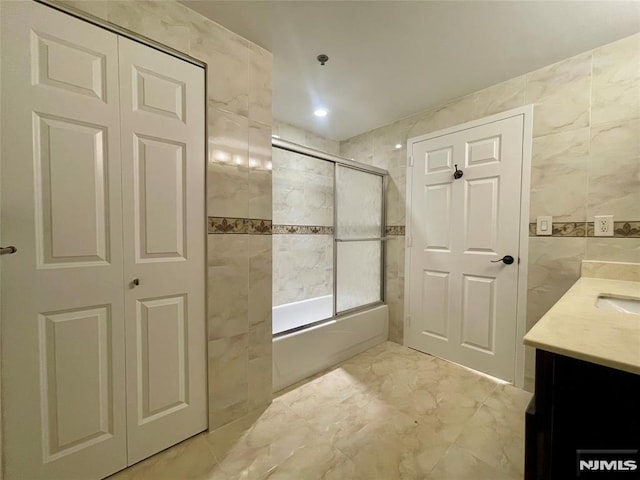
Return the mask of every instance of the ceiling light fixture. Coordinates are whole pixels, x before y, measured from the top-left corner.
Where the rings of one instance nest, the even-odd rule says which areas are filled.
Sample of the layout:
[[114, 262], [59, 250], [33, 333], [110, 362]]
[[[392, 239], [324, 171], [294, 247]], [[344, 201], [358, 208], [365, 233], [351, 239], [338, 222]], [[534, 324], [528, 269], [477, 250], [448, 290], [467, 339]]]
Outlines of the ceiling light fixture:
[[324, 108], [319, 108], [315, 110], [314, 111], [314, 115], [318, 117], [326, 117], [328, 113], [328, 110]]
[[402, 148], [402, 144], [396, 144], [395, 147], [395, 149], [400, 149]]

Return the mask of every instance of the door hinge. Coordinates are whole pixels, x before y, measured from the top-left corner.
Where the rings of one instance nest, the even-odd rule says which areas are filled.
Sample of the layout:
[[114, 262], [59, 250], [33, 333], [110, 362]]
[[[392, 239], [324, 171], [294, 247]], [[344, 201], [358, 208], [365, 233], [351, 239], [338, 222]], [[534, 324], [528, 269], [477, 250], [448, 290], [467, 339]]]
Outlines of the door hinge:
[[414, 163], [413, 156], [409, 156], [408, 160], [409, 166], [409, 167], [413, 167], [414, 165]]
[[408, 236], [407, 239], [407, 247], [412, 247], [412, 236]]

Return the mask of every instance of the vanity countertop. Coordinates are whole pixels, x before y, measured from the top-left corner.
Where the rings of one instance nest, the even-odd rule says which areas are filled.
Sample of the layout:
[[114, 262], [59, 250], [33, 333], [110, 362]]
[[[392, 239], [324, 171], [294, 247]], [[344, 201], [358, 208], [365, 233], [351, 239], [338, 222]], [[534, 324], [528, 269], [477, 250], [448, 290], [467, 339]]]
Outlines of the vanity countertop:
[[524, 345], [633, 373], [640, 374], [640, 315], [611, 311], [598, 308], [596, 304], [599, 295], [610, 295], [624, 297], [640, 297], [640, 281], [618, 280], [582, 276], [536, 324], [524, 337]]

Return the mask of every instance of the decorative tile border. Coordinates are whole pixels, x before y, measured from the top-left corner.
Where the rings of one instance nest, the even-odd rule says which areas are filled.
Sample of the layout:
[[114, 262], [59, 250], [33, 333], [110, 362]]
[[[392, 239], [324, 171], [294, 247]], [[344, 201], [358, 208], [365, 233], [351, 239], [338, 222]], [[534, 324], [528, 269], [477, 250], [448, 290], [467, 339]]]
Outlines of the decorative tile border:
[[388, 235], [397, 236], [404, 236], [405, 234], [405, 226], [403, 225], [387, 225], [385, 229], [385, 235], [390, 236]]
[[[594, 222], [554, 222], [552, 225], [552, 236], [557, 237], [594, 237]], [[640, 238], [640, 221], [614, 221], [614, 233], [613, 237], [601, 237], [604, 238]], [[536, 223], [529, 223], [529, 237], [536, 237]]]
[[240, 234], [263, 235], [271, 235], [272, 231], [272, 220], [242, 218], [220, 217], [208, 217], [208, 234]]
[[318, 226], [296, 225], [291, 225], [277, 224], [272, 226], [272, 234], [294, 234], [317, 235], [333, 235], [334, 231], [333, 226]]

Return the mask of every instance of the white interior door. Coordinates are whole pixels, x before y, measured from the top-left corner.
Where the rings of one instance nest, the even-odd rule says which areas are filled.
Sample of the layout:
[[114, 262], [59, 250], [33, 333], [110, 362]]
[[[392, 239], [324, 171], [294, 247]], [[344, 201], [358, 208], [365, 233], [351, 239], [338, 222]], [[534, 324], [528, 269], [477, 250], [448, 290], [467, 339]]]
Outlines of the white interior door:
[[205, 173], [204, 144], [204, 70], [120, 36], [119, 45], [122, 153], [123, 169], [125, 307], [126, 331], [128, 457], [130, 465], [207, 428], [205, 304], [205, 236], [204, 183]]
[[2, 367], [4, 473], [6, 479], [98, 479], [115, 472], [207, 428], [206, 395], [204, 149], [204, 70], [34, 2], [5, 2], [2, 11], [2, 244], [18, 246], [18, 253], [2, 257]]
[[4, 2], [2, 8], [2, 244], [16, 245], [18, 252], [2, 258], [2, 376], [5, 479], [86, 479], [103, 477], [126, 466], [124, 331], [121, 180], [117, 48], [117, 36], [33, 2]]
[[[409, 278], [407, 289], [409, 313], [404, 339], [407, 346], [450, 360], [508, 381], [514, 381], [516, 316], [517, 301], [523, 131], [523, 114], [502, 120], [412, 143], [411, 189], [409, 194], [410, 216]], [[455, 164], [464, 173], [460, 179], [454, 179]], [[515, 258], [511, 265], [499, 260], [507, 255]]]

